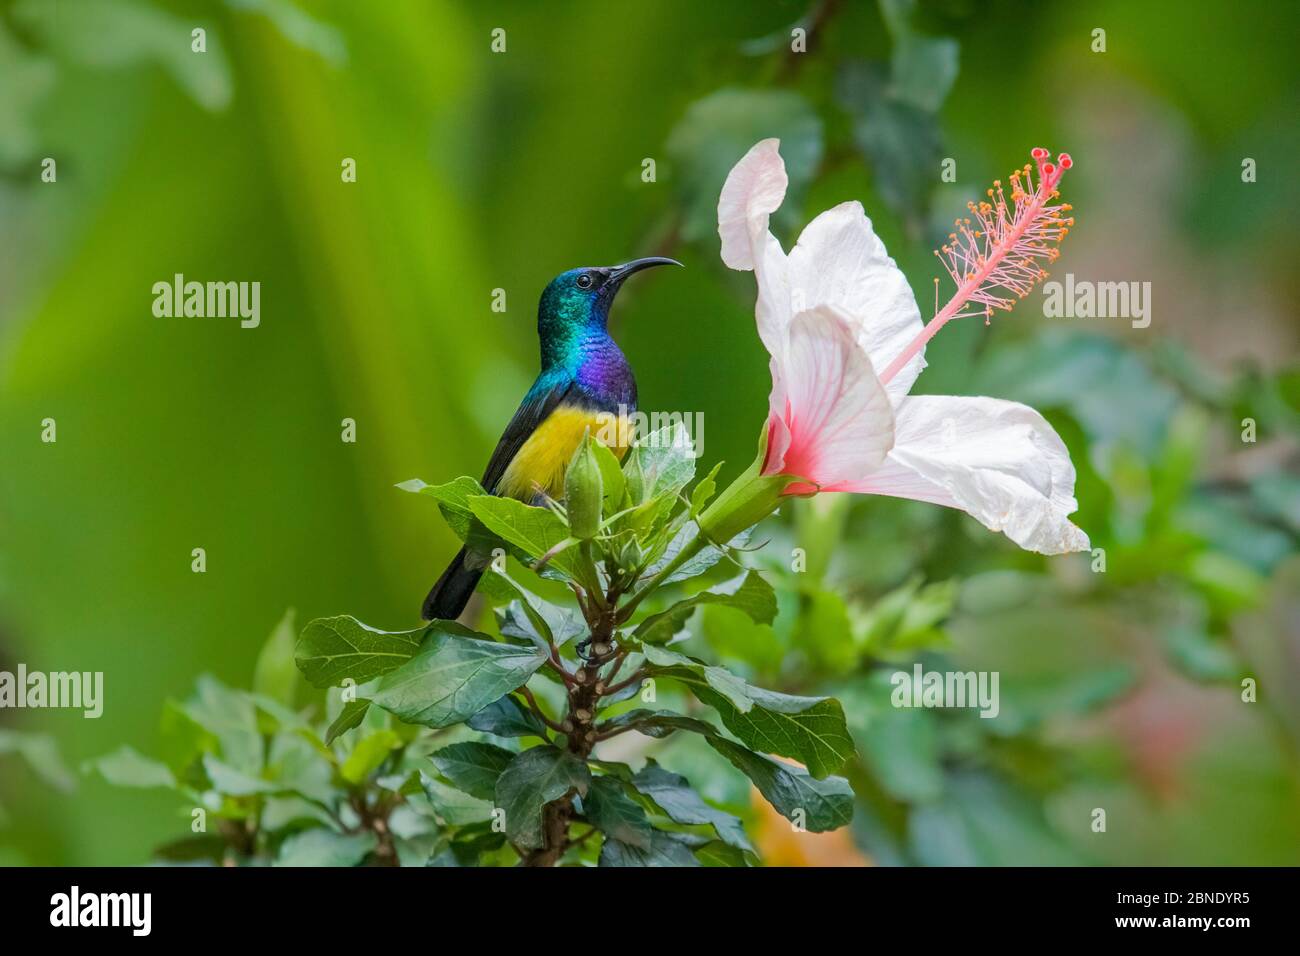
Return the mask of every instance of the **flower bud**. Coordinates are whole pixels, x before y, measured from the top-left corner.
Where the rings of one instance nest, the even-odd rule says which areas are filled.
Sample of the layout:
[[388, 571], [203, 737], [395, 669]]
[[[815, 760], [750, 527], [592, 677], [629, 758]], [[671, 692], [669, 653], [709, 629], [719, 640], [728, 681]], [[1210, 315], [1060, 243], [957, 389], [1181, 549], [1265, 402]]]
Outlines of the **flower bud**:
[[647, 488], [641, 455], [634, 446], [629, 452], [623, 464], [626, 493], [629, 503], [634, 506], [643, 503], [646, 497]]
[[588, 432], [579, 445], [569, 465], [565, 478], [565, 500], [571, 534], [576, 538], [586, 540], [595, 536], [599, 530], [601, 522], [603, 495], [601, 471], [592, 447], [592, 440]]

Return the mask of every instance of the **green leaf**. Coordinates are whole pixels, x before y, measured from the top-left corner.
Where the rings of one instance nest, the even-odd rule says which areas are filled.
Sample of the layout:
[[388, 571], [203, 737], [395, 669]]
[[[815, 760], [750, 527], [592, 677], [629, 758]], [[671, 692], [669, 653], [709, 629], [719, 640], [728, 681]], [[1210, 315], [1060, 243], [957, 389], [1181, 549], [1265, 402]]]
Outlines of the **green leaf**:
[[546, 728], [536, 715], [512, 696], [507, 695], [495, 701], [469, 719], [466, 724], [472, 729], [482, 732], [510, 738], [532, 736], [546, 739]]
[[786, 818], [805, 827], [809, 832], [825, 832], [849, 824], [853, 814], [853, 792], [846, 779], [832, 776], [822, 780], [815, 779], [801, 769], [789, 766], [749, 750], [725, 738], [712, 736], [708, 743], [749, 778], [773, 807]]
[[684, 777], [664, 769], [651, 760], [635, 775], [632, 782], [637, 791], [649, 798], [674, 822], [686, 825], [711, 825], [720, 839], [729, 845], [743, 851], [754, 852], [754, 848], [748, 839], [741, 821], [734, 816], [707, 804]]
[[697, 606], [705, 604], [719, 604], [740, 609], [756, 623], [768, 624], [775, 618], [777, 610], [776, 596], [770, 585], [758, 572], [750, 570], [738, 585], [728, 592], [726, 585], [711, 591], [703, 591], [681, 601], [664, 611], [647, 617], [634, 631], [634, 637], [646, 643], [663, 644], [670, 640], [685, 624]]
[[[690, 579], [704, 573], [721, 561], [725, 555], [725, 551], [712, 545], [706, 545], [700, 551], [665, 578], [662, 584], [674, 583]], [[644, 573], [647, 577], [654, 575], [674, 559], [681, 550], [695, 539], [699, 532], [697, 525], [692, 522], [687, 524], [672, 538], [662, 556], [653, 562]], [[741, 548], [748, 542], [751, 532], [747, 529], [734, 537], [727, 547], [733, 549]]]
[[329, 746], [342, 734], [360, 725], [368, 711], [371, 701], [365, 698], [359, 698], [345, 704], [343, 708], [327, 729], [324, 741], [325, 745]]
[[723, 463], [720, 461], [712, 468], [708, 474], [697, 483], [690, 496], [691, 507], [690, 512], [691, 517], [697, 516], [712, 497], [716, 490], [716, 477], [721, 468]]
[[0, 754], [16, 753], [23, 758], [34, 773], [49, 785], [61, 791], [68, 792], [75, 788], [77, 782], [60, 757], [57, 744], [53, 736], [48, 734], [4, 729], [0, 729]]
[[639, 501], [643, 502], [665, 495], [676, 495], [690, 483], [695, 473], [695, 461], [694, 448], [689, 433], [681, 421], [674, 421], [668, 425], [638, 439], [629, 453], [629, 464], [636, 463], [635, 468], [639, 476]]
[[693, 853], [703, 866], [710, 867], [748, 867], [749, 863], [743, 851], [720, 841], [714, 840], [693, 849]]
[[483, 855], [504, 846], [505, 834], [493, 831], [488, 823], [460, 827], [448, 843], [428, 860], [426, 866], [448, 867], [464, 867], [479, 866]]
[[957, 76], [959, 65], [959, 43], [950, 37], [933, 37], [916, 32], [914, 25], [917, 3], [913, 0], [883, 0], [880, 10], [893, 39], [890, 92], [892, 97], [931, 113], [937, 111], [946, 98]]
[[347, 43], [340, 31], [327, 23], [310, 15], [297, 5], [276, 0], [233, 0], [228, 5], [233, 10], [241, 10], [260, 14], [274, 27], [283, 39], [303, 50], [315, 53], [335, 69], [347, 66]]
[[500, 606], [516, 599], [519, 594], [519, 589], [504, 576], [494, 570], [490, 561], [484, 569], [484, 574], [476, 588], [476, 593], [480, 595], [488, 605], [496, 609]]
[[935, 713], [921, 709], [896, 707], [891, 700], [896, 686], [887, 672], [878, 669], [867, 677], [855, 679], [839, 690], [848, 714], [850, 730], [857, 743], [863, 763], [885, 793], [896, 800], [909, 803], [931, 802], [941, 796], [944, 784], [943, 752], [939, 732], [939, 718]]
[[87, 761], [83, 766], [85, 771], [96, 770], [110, 784], [123, 787], [150, 788], [157, 787], [172, 789], [177, 788], [177, 781], [169, 768], [161, 762], [145, 757], [127, 745], [104, 756]]
[[957, 40], [949, 37], [931, 37], [909, 32], [896, 38], [891, 64], [891, 92], [898, 99], [926, 112], [933, 113], [942, 106], [958, 74], [960, 45]]
[[636, 732], [655, 738], [663, 738], [678, 730], [684, 730], [702, 734], [706, 736], [717, 732], [716, 728], [706, 722], [668, 710], [653, 711], [646, 709], [635, 709], [613, 717], [600, 726], [602, 730], [610, 730], [635, 725]]
[[1300, 477], [1283, 473], [1258, 475], [1250, 481], [1251, 498], [1265, 513], [1287, 526], [1292, 533], [1300, 534]]
[[1172, 662], [1185, 674], [1198, 681], [1229, 681], [1248, 672], [1234, 648], [1224, 640], [1215, 638], [1203, 631], [1200, 627], [1175, 624], [1161, 630], [1162, 643]]
[[323, 802], [333, 799], [337, 792], [331, 780], [334, 763], [333, 754], [324, 748], [317, 734], [305, 727], [294, 731], [277, 734], [270, 740], [265, 770], [257, 775], [272, 782], [278, 792], [291, 792]]
[[237, 797], [279, 792], [289, 789], [277, 785], [267, 780], [248, 774], [225, 763], [213, 755], [205, 754], [202, 759], [203, 766], [214, 789], [225, 795]]
[[246, 695], [253, 705], [259, 732], [265, 736], [273, 735], [282, 731], [309, 730], [309, 724], [304, 716], [280, 701], [260, 693], [251, 692]]
[[558, 607], [537, 597], [522, 596], [497, 611], [500, 632], [503, 636], [522, 639], [537, 643], [553, 643], [558, 647], [587, 632], [587, 624], [579, 612]]
[[57, 61], [92, 67], [121, 69], [139, 64], [153, 64], [165, 70], [190, 99], [207, 111], [223, 111], [230, 103], [233, 87], [230, 63], [219, 34], [209, 23], [204, 54], [192, 53], [192, 19], [128, 0], [64, 0], [65, 21], [47, 16], [49, 6], [30, 0], [10, 6], [15, 17], [21, 21], [26, 32], [35, 34], [40, 49], [52, 51]]
[[191, 716], [186, 705], [171, 699], [164, 701], [160, 722], [160, 757], [175, 772], [184, 772], [203, 752], [218, 752], [221, 746], [217, 737]]
[[856, 626], [860, 634], [859, 645], [874, 656], [895, 660], [912, 660], [915, 649], [940, 645], [946, 642], [946, 635], [938, 627], [949, 615], [956, 601], [958, 590], [956, 580], [930, 583], [921, 588], [921, 576], [917, 575], [877, 600], [868, 612], [859, 619]]
[[496, 783], [503, 770], [515, 759], [517, 753], [492, 744], [477, 742], [466, 742], [447, 746], [430, 755], [430, 759], [439, 772], [455, 786], [466, 793], [483, 800], [492, 800], [495, 796]]
[[942, 155], [942, 142], [937, 119], [933, 113], [892, 95], [887, 81], [876, 64], [845, 63], [839, 76], [837, 99], [851, 117], [854, 141], [871, 165], [878, 190], [886, 203], [904, 218], [910, 233], [919, 235], [924, 228], [935, 180], [931, 170], [938, 168]]
[[813, 107], [798, 94], [787, 90], [730, 88], [717, 91], [691, 104], [667, 140], [667, 152], [674, 165], [674, 176], [685, 210], [682, 231], [688, 241], [716, 235], [718, 196], [727, 175], [736, 162], [760, 139], [779, 137], [789, 183], [787, 199], [774, 219], [788, 227], [802, 207], [803, 194], [821, 162], [823, 150], [822, 123]]
[[858, 653], [854, 643], [852, 626], [847, 606], [839, 594], [828, 590], [817, 589], [806, 595], [805, 604], [798, 619], [794, 635], [794, 644], [805, 652], [819, 673], [850, 673], [857, 661]]
[[692, 867], [702, 865], [688, 846], [664, 831], [652, 830], [649, 836], [649, 844], [643, 847], [612, 839], [606, 839], [600, 853], [598, 865], [602, 867]]
[[474, 797], [445, 784], [421, 770], [420, 782], [426, 796], [436, 815], [448, 826], [459, 826], [483, 822], [491, 819], [493, 807], [492, 803]]
[[792, 696], [758, 688], [748, 684], [721, 668], [709, 666], [663, 648], [646, 645], [644, 651], [651, 673], [675, 679], [686, 685], [699, 700], [717, 710], [725, 726], [748, 746], [765, 753], [773, 753], [799, 760], [818, 780], [838, 771], [855, 751], [840, 703], [832, 698]]
[[[564, 521], [548, 508], [531, 506], [511, 498], [484, 495], [469, 498], [469, 505], [473, 513], [488, 529], [535, 561], [548, 554], [558, 545], [577, 540], [569, 538], [569, 530]], [[548, 563], [575, 578], [582, 576], [577, 562], [577, 551], [570, 546], [549, 557]]]
[[174, 864], [186, 864], [200, 862], [216, 865], [220, 864], [227, 850], [227, 842], [221, 837], [214, 834], [201, 834], [182, 838], [154, 848], [151, 855], [154, 859]]
[[642, 650], [652, 673], [672, 677], [689, 686], [701, 683], [723, 695], [734, 709], [745, 712], [753, 708], [748, 685], [741, 679], [724, 668], [708, 665], [670, 649], [647, 644]]
[[422, 792], [423, 787], [418, 769], [408, 771], [400, 771], [376, 777], [374, 783], [382, 789], [404, 796], [410, 796]]
[[685, 627], [686, 622], [692, 615], [696, 607], [701, 601], [691, 598], [677, 603], [665, 611], [654, 614], [646, 618], [635, 628], [633, 635], [635, 639], [647, 644], [666, 644]]
[[[986, 353], [970, 378], [970, 394], [991, 394], [984, 390], [998, 386], [998, 395], [1039, 408], [1059, 408], [1069, 412], [1093, 443], [1129, 449], [1139, 467], [1145, 468], [1147, 462], [1159, 462], [1169, 450], [1166, 446], [1171, 419], [1177, 409], [1188, 407], [1177, 389], [1155, 374], [1141, 354], [1110, 338], [1083, 331], [1068, 333], [1057, 327], [1045, 335], [1029, 338]], [[1110, 472], [1122, 463], [1122, 459], [1107, 466]], [[1062, 423], [1054, 421], [1059, 432]]]
[[267, 640], [260, 653], [254, 670], [253, 683], [254, 692], [291, 707], [294, 701], [299, 679], [298, 671], [295, 662], [295, 642], [294, 611], [291, 607], [285, 613]]
[[374, 629], [349, 616], [318, 618], [309, 623], [299, 638], [295, 651], [296, 664], [311, 685], [318, 688], [329, 688], [349, 679], [361, 684], [394, 670], [412, 658], [423, 641], [429, 628], [423, 627], [407, 631], [389, 632]]
[[404, 491], [432, 496], [438, 503], [439, 510], [450, 529], [463, 541], [468, 541], [474, 518], [468, 500], [488, 494], [474, 478], [461, 476], [446, 484], [430, 485], [419, 479], [410, 479], [395, 486]]
[[262, 768], [264, 752], [263, 734], [259, 728], [255, 707], [247, 694], [233, 690], [209, 675], [200, 675], [194, 694], [179, 706], [185, 717], [217, 741], [219, 751], [224, 762], [242, 771], [256, 773]]
[[291, 827], [299, 830], [302, 823], [319, 824], [329, 827], [336, 825], [329, 813], [319, 804], [299, 796], [269, 796], [265, 798], [259, 823], [261, 830], [272, 832]]
[[[601, 708], [607, 708], [631, 699], [641, 693], [644, 688], [644, 680], [631, 682], [616, 692], [601, 697]], [[628, 667], [629, 672], [634, 672], [636, 668]], [[629, 660], [636, 661], [635, 657], [629, 655]]]
[[373, 702], [406, 722], [439, 728], [466, 720], [499, 698], [522, 685], [548, 659], [545, 650], [536, 646], [525, 647], [495, 642], [454, 622], [433, 622], [430, 628], [435, 637], [430, 646], [382, 680], [373, 695]]
[[603, 832], [607, 838], [643, 850], [650, 849], [654, 830], [643, 808], [627, 795], [624, 784], [613, 777], [603, 776], [592, 779], [588, 793], [582, 799], [583, 812], [589, 822]]
[[[658, 541], [661, 545], [665, 536], [670, 540], [675, 531], [672, 526], [672, 514], [679, 502], [677, 494], [665, 491], [626, 511], [621, 519], [615, 523], [616, 533], [628, 534], [640, 553], [653, 554]], [[629, 475], [629, 489], [633, 487], [633, 479]], [[684, 510], [678, 520], [685, 520]]]
[[507, 837], [514, 843], [525, 848], [536, 848], [542, 846], [542, 810], [546, 803], [559, 799], [572, 790], [583, 796], [589, 791], [591, 776], [585, 762], [573, 754], [548, 746], [539, 746], [519, 754], [501, 774], [496, 785], [496, 805], [504, 811]]
[[4, 118], [5, 135], [0, 142], [0, 162], [7, 168], [16, 168], [36, 155], [43, 138], [37, 131], [37, 122], [42, 102], [58, 81], [59, 70], [50, 58], [12, 37], [7, 26], [0, 30], [0, 113]]
[[723, 606], [710, 606], [701, 609], [691, 633], [699, 636], [721, 661], [743, 662], [758, 675], [779, 675], [789, 653], [789, 641], [777, 636], [772, 626], [755, 624], [744, 614]]
[[838, 771], [855, 752], [840, 703], [832, 698], [791, 696], [750, 686], [748, 692], [755, 705], [747, 713], [728, 708], [726, 698], [709, 688], [696, 686], [691, 689], [701, 701], [718, 709], [724, 725], [747, 745], [759, 751], [793, 758], [803, 763], [814, 777], [820, 779]]
[[634, 774], [632, 769], [628, 764], [620, 762], [600, 759], [593, 757], [588, 757], [587, 763], [591, 768], [601, 771], [604, 775], [613, 777], [626, 783], [630, 783]]
[[324, 829], [311, 829], [292, 836], [284, 841], [274, 865], [282, 867], [348, 867], [357, 865], [378, 846], [376, 834], [369, 832], [342, 834]]
[[1031, 795], [1000, 776], [969, 770], [950, 772], [943, 798], [915, 806], [908, 820], [909, 845], [915, 862], [923, 866], [1024, 866], [1039, 867], [1080, 866], [1086, 862], [1079, 850], [1071, 846], [1055, 826], [1046, 820], [1040, 797]]
[[381, 766], [392, 750], [401, 745], [401, 739], [397, 733], [390, 729], [381, 729], [364, 737], [358, 742], [340, 768], [340, 774], [346, 782], [356, 785], [362, 783], [369, 775]]

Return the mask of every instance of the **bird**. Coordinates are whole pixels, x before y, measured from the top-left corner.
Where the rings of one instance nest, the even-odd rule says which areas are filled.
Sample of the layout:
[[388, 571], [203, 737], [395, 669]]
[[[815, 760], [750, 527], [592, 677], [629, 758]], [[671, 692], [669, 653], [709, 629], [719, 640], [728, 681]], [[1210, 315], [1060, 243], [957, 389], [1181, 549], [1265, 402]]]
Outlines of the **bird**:
[[[507, 425], [483, 473], [480, 485], [491, 494], [528, 502], [561, 497], [566, 469], [584, 435], [590, 434], [621, 457], [630, 441], [629, 417], [636, 412], [637, 388], [632, 368], [608, 331], [609, 311], [618, 292], [629, 275], [657, 266], [682, 264], [671, 258], [651, 256], [608, 267], [581, 267], [562, 272], [547, 285], [539, 300], [537, 326], [540, 348], [540, 372]], [[421, 605], [423, 620], [455, 620], [463, 612], [490, 559], [466, 546], [455, 556]]]

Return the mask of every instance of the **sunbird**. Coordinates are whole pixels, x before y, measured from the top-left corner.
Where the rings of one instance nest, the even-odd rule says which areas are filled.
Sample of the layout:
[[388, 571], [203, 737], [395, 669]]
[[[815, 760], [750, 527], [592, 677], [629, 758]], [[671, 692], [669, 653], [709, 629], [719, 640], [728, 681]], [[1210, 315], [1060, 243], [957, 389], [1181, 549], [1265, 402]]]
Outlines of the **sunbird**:
[[[585, 434], [609, 446], [621, 458], [629, 440], [626, 417], [636, 411], [637, 389], [634, 375], [628, 361], [607, 330], [609, 311], [619, 290], [629, 275], [658, 265], [682, 265], [670, 258], [656, 256], [636, 259], [614, 267], [585, 267], [568, 270], [553, 278], [541, 295], [538, 312], [541, 370], [504, 431], [483, 474], [481, 485], [487, 492], [531, 503], [541, 498], [561, 496], [567, 467]], [[423, 619], [453, 620], [462, 613], [477, 585], [489, 558], [462, 547], [429, 593], [422, 606]]]

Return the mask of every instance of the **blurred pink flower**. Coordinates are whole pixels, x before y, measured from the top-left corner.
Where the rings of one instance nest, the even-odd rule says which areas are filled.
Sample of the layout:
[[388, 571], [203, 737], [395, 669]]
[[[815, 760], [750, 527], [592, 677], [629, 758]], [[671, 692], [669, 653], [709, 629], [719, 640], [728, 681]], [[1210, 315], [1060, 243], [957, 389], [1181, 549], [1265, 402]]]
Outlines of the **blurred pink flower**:
[[729, 173], [718, 204], [722, 259], [730, 268], [755, 272], [758, 290], [756, 316], [759, 335], [769, 352], [772, 380], [763, 475], [788, 475], [803, 479], [787, 487], [786, 494], [844, 491], [910, 498], [961, 509], [1026, 549], [1051, 554], [1088, 549], [1088, 536], [1067, 519], [1076, 510], [1075, 471], [1064, 443], [1038, 412], [1022, 404], [985, 397], [908, 396], [924, 365], [924, 344], [950, 319], [1008, 309], [1044, 275], [1039, 261], [1052, 261], [1072, 220], [1062, 216], [1070, 207], [1053, 204], [1060, 177], [1071, 161], [1045, 162], [1046, 150], [1035, 150], [1040, 182], [1035, 188], [1028, 167], [1013, 174], [1010, 204], [997, 183], [987, 202], [970, 205], [975, 221], [961, 220], [941, 255], [959, 289], [928, 326], [923, 323], [910, 286], [876, 235], [859, 202], [844, 203], [820, 214], [807, 226], [788, 255], [768, 229], [769, 216], [782, 204], [788, 182], [777, 139], [758, 142]]

